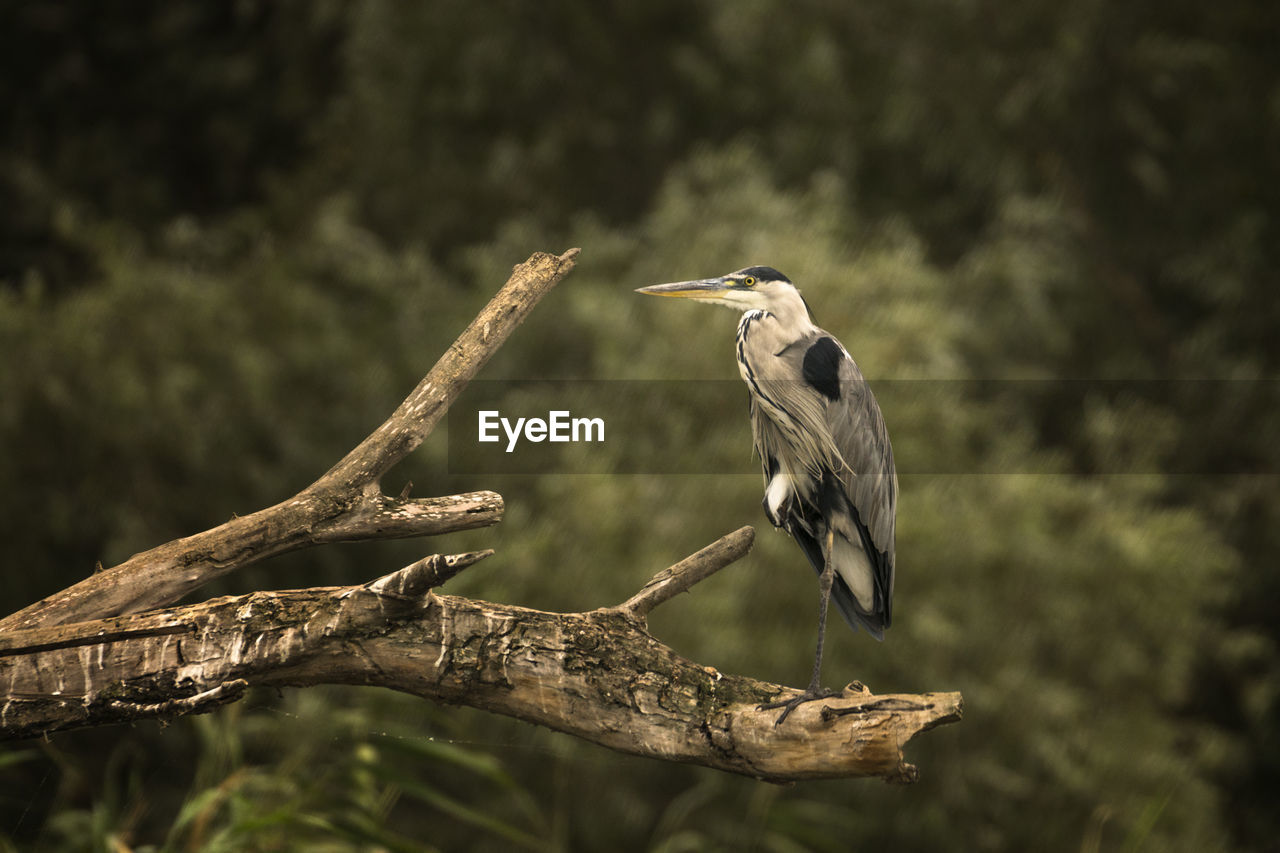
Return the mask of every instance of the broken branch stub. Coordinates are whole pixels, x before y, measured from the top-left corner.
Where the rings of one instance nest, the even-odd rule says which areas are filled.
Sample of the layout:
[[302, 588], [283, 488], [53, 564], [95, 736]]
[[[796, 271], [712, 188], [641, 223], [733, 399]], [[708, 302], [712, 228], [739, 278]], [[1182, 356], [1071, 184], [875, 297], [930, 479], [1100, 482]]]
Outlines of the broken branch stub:
[[637, 594], [616, 608], [631, 617], [643, 622], [654, 607], [689, 589], [694, 585], [745, 555], [753, 546], [755, 533], [752, 526], [744, 526], [654, 576]]

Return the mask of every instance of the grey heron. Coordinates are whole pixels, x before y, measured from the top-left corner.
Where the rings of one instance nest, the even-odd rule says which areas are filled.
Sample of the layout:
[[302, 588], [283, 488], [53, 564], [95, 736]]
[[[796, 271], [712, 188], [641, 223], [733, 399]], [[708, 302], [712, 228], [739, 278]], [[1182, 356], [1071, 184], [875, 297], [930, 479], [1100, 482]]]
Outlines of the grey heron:
[[686, 298], [743, 311], [737, 330], [736, 351], [740, 375], [748, 387], [754, 446], [763, 466], [765, 484], [764, 511], [773, 525], [791, 534], [819, 576], [820, 604], [817, 649], [810, 683], [801, 696], [761, 707], [784, 709], [775, 724], [781, 724], [799, 704], [831, 695], [819, 685], [828, 606], [832, 597], [845, 621], [856, 630], [859, 625], [879, 641], [890, 624], [895, 572], [895, 524], [897, 484], [892, 448], [882, 414], [856, 363], [837, 339], [814, 324], [807, 304], [789, 278], [769, 266], [753, 266], [719, 277], [657, 285], [638, 289], [641, 294]]

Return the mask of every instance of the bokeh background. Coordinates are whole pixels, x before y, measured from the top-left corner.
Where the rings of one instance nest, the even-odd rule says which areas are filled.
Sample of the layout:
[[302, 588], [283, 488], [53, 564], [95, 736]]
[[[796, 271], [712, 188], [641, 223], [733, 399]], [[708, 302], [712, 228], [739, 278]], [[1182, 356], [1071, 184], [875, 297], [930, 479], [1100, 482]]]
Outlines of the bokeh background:
[[[622, 756], [520, 723], [375, 690], [319, 689], [262, 694], [198, 719], [56, 735], [0, 753], [0, 830], [6, 850], [1276, 850], [1280, 833], [1280, 620], [1277, 367], [1280, 362], [1280, 6], [1247, 0], [1096, 2], [957, 0], [392, 3], [279, 2], [88, 4], [47, 0], [0, 7], [0, 534], [5, 609], [18, 608], [130, 553], [272, 503], [306, 485], [385, 417], [517, 263], [534, 251], [583, 247], [578, 266], [484, 371], [484, 379], [735, 379], [728, 313], [633, 296], [633, 287], [769, 263], [789, 274], [875, 382], [893, 383], [884, 408], [903, 469], [895, 624], [883, 645], [841, 630], [828, 642], [827, 683], [860, 679], [879, 691], [963, 690], [968, 716], [909, 747], [923, 779], [909, 789], [860, 780], [775, 787], [708, 771]], [[394, 474], [424, 494], [492, 487], [508, 500], [501, 526], [433, 541], [327, 548], [276, 559], [203, 593], [366, 581], [432, 551], [494, 546], [499, 554], [452, 582], [450, 591], [547, 609], [576, 610], [619, 602], [655, 571], [746, 522], [761, 530], [752, 555], [654, 614], [653, 633], [697, 661], [764, 679], [803, 683], [813, 642], [815, 584], [792, 542], [767, 530], [743, 415], [647, 452], [689, 461], [690, 475], [451, 475], [443, 429]], [[737, 448], [741, 469], [709, 474], [696, 461]], [[636, 412], [679, 406], [637, 394]]]

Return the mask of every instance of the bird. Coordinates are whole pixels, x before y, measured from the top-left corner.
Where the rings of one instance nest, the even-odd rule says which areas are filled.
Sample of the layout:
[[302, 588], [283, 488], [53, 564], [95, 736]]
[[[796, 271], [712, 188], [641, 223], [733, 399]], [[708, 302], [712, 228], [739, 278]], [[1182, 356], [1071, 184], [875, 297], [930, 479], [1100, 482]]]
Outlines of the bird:
[[891, 621], [895, 576], [895, 532], [898, 485], [892, 447], [882, 413], [857, 364], [836, 338], [816, 325], [807, 302], [790, 279], [770, 266], [752, 266], [719, 277], [661, 284], [636, 289], [641, 294], [689, 299], [742, 311], [736, 334], [736, 356], [740, 374], [748, 389], [754, 450], [761, 461], [766, 486], [762, 506], [772, 526], [790, 533], [819, 577], [820, 603], [817, 646], [810, 684], [797, 698], [760, 705], [761, 710], [782, 708], [775, 727], [801, 704], [833, 695], [820, 685], [827, 612], [832, 598], [844, 621], [881, 641]]

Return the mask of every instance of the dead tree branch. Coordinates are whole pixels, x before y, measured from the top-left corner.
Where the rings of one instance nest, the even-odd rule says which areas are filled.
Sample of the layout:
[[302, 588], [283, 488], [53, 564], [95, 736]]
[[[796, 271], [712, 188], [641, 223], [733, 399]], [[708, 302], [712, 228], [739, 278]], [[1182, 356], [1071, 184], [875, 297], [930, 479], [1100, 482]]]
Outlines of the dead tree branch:
[[256, 593], [161, 609], [212, 579], [267, 557], [309, 545], [350, 540], [428, 535], [492, 524], [503, 514], [502, 497], [487, 491], [421, 499], [383, 494], [380, 479], [421, 443], [468, 382], [541, 298], [574, 267], [576, 248], [560, 256], [536, 254], [521, 266], [388, 420], [307, 489], [282, 503], [135, 556], [0, 621], [0, 739], [29, 737], [66, 729], [201, 713], [241, 698], [249, 688], [358, 683], [383, 686], [442, 702], [465, 704], [550, 727], [624, 752], [707, 766], [772, 781], [862, 776], [912, 781], [916, 770], [904, 761], [901, 748], [918, 733], [961, 717], [959, 693], [874, 696], [862, 689], [803, 705], [781, 726], [759, 705], [799, 691], [715, 671], [681, 657], [647, 633], [646, 619], [651, 610], [743, 556], [751, 547], [755, 531], [745, 526], [661, 572], [625, 603], [585, 613], [551, 613], [436, 594], [435, 588], [492, 551], [429, 557], [365, 585]]
[[689, 589], [694, 585], [740, 558], [749, 551], [754, 541], [754, 528], [746, 526], [720, 539], [656, 575], [634, 596], [614, 609], [643, 623], [651, 610], [658, 605]]
[[438, 361], [422, 381], [387, 420], [319, 480], [288, 500], [206, 531], [153, 548], [0, 620], [0, 631], [59, 624], [142, 611], [172, 603], [215, 578], [268, 557], [310, 545], [363, 539], [424, 536], [494, 524], [502, 517], [502, 497], [489, 491], [426, 499], [391, 498], [381, 493], [380, 478], [421, 443], [465, 386], [546, 293], [574, 267], [577, 248], [558, 256], [539, 253], [515, 268], [510, 279]]
[[304, 687], [323, 683], [381, 685], [436, 701], [468, 705], [535, 723], [628, 753], [702, 765], [775, 782], [858, 776], [913, 781], [916, 769], [904, 761], [902, 748], [915, 734], [961, 717], [959, 693], [880, 697], [855, 691], [800, 707], [783, 726], [775, 727], [776, 714], [757, 707], [792, 689], [718, 672], [685, 659], [648, 634], [637, 617], [748, 551], [754, 533], [748, 526], [660, 574], [626, 604], [586, 613], [558, 614], [432, 593], [437, 584], [485, 556], [487, 552], [430, 557], [364, 586], [256, 593], [97, 622], [13, 632], [0, 639], [0, 683], [8, 687], [0, 713], [0, 735], [16, 739], [68, 728], [200, 713], [240, 698], [248, 687]]

